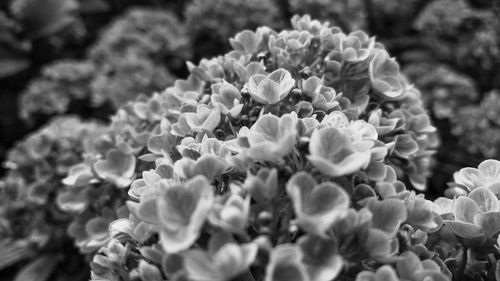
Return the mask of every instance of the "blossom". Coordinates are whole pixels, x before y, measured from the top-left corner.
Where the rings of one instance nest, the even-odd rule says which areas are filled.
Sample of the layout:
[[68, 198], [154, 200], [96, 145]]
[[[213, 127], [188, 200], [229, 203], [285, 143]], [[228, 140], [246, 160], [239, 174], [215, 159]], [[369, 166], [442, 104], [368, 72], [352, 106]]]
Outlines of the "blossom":
[[412, 226], [416, 229], [431, 233], [439, 229], [442, 225], [442, 220], [436, 211], [435, 206], [431, 201], [425, 199], [423, 194], [416, 195], [412, 190], [404, 200], [408, 214], [406, 223]]
[[333, 88], [324, 86], [322, 80], [316, 76], [312, 76], [303, 81], [301, 87], [304, 94], [312, 98], [311, 104], [316, 108], [327, 111], [338, 106], [339, 106], [338, 97], [335, 90]]
[[480, 187], [491, 187], [493, 184], [500, 183], [500, 161], [492, 159], [488, 159], [480, 163], [477, 169], [475, 168], [463, 168], [454, 174], [454, 181], [459, 184], [464, 186], [470, 191]]
[[232, 66], [233, 67], [236, 74], [241, 80], [242, 81], [247, 82], [252, 75], [256, 74], [265, 74], [265, 66], [260, 62], [251, 62], [246, 65], [246, 66], [242, 64], [239, 62], [234, 62]]
[[86, 193], [86, 189], [78, 189], [76, 190], [67, 190], [58, 194], [56, 201], [58, 207], [65, 211], [70, 212], [74, 212], [79, 213], [85, 210], [85, 209], [89, 204], [89, 200]]
[[369, 73], [371, 84], [374, 90], [388, 99], [399, 99], [404, 95], [405, 91], [406, 83], [399, 72], [399, 65], [394, 59], [390, 59], [388, 53], [384, 50], [379, 50], [374, 55], [374, 57], [370, 63]]
[[319, 31], [328, 27], [328, 23], [321, 23], [320, 21], [311, 19], [311, 16], [306, 14], [306, 15], [301, 16], [297, 15], [294, 15], [291, 20], [292, 25], [296, 30], [303, 31], [305, 30], [316, 36], [321, 32]]
[[209, 221], [213, 224], [218, 226], [225, 230], [237, 233], [241, 233], [244, 232], [248, 219], [250, 208], [250, 195], [243, 199], [240, 195], [233, 194], [228, 197], [225, 202], [220, 202], [215, 204], [213, 208], [213, 212], [209, 216]]
[[395, 271], [392, 267], [388, 265], [384, 265], [377, 269], [376, 272], [364, 271], [359, 272], [356, 277], [356, 281], [398, 281], [399, 279]]
[[163, 279], [162, 275], [159, 269], [155, 266], [143, 260], [141, 260], [138, 267], [139, 275], [140, 276], [142, 280], [158, 281], [162, 281]]
[[198, 238], [201, 229], [212, 207], [214, 197], [212, 188], [207, 179], [202, 176], [197, 176], [181, 184], [173, 185], [168, 187], [165, 191], [164, 195], [158, 199], [158, 215], [161, 229], [160, 232], [160, 241], [165, 251], [169, 253], [183, 250], [189, 247]]
[[445, 281], [449, 280], [448, 276], [441, 272], [440, 266], [430, 259], [428, 259], [421, 261], [416, 254], [410, 251], [406, 251], [401, 255], [402, 259], [399, 260], [396, 264], [397, 271], [400, 278], [406, 280], [415, 281], [428, 280], [441, 281]]
[[210, 108], [205, 105], [199, 105], [196, 110], [196, 112], [188, 112], [183, 114], [185, 117], [186, 123], [192, 131], [197, 132], [213, 132], [216, 127], [218, 126], [221, 119], [220, 112], [217, 108]]
[[211, 100], [214, 107], [218, 109], [222, 114], [228, 115], [234, 118], [238, 116], [243, 108], [243, 104], [239, 104], [242, 97], [240, 92], [237, 88], [230, 84], [226, 82], [227, 83], [212, 84], [212, 91]]
[[214, 249], [210, 254], [206, 252], [198, 249], [190, 250], [184, 254], [185, 264], [185, 268], [190, 279], [197, 281], [227, 281], [248, 269], [255, 259], [257, 255], [257, 245], [253, 243], [239, 245], [234, 243], [226, 243], [218, 249]]
[[266, 272], [265, 281], [309, 281], [310, 279], [306, 268], [302, 261], [303, 259], [303, 254], [298, 246], [291, 244], [283, 244], [275, 247], [271, 253], [269, 262], [266, 268]]
[[286, 97], [290, 91], [295, 85], [295, 81], [287, 70], [283, 69], [277, 69], [268, 75], [260, 74], [255, 74], [250, 77], [248, 84], [248, 90], [252, 98], [256, 101], [260, 103], [267, 104], [275, 104]]
[[247, 136], [249, 147], [246, 151], [246, 154], [251, 158], [258, 161], [267, 161], [274, 162], [282, 160], [284, 156], [285, 156], [291, 152], [295, 143], [296, 132], [297, 116], [295, 113], [291, 113], [279, 117], [269, 114], [261, 116], [250, 129]]
[[76, 238], [75, 242], [82, 252], [86, 253], [90, 253], [98, 249], [107, 243], [111, 238], [108, 231], [108, 227], [110, 223], [116, 219], [116, 215], [115, 211], [105, 207], [102, 211], [102, 216], [96, 216], [89, 219], [80, 221], [76, 220], [71, 223], [68, 228], [68, 231], [71, 236]]
[[354, 31], [347, 35], [342, 42], [342, 50], [343, 54], [342, 55], [344, 60], [350, 62], [358, 62], [365, 61], [370, 55], [374, 46], [374, 39], [369, 37], [367, 34], [362, 31], [358, 30], [359, 31]]
[[395, 235], [401, 224], [406, 221], [407, 217], [406, 207], [402, 201], [397, 199], [386, 199], [382, 201], [379, 201], [373, 198], [369, 199], [366, 205], [367, 209], [373, 214], [371, 226], [382, 230], [386, 232], [391, 236]]
[[445, 224], [450, 227], [455, 234], [462, 237], [469, 238], [483, 234], [483, 233], [489, 236], [496, 235], [500, 230], [500, 204], [497, 197], [486, 187], [480, 187], [475, 189], [467, 196], [461, 196], [456, 199], [453, 205], [454, 220], [444, 220]]
[[175, 163], [174, 168], [175, 172], [180, 176], [187, 179], [195, 177], [197, 175], [203, 175], [207, 178], [211, 180], [215, 179], [223, 173], [228, 169], [229, 165], [226, 161], [217, 156], [210, 154], [205, 154], [195, 160], [185, 157], [179, 160]]
[[69, 171], [68, 176], [62, 180], [63, 184], [75, 187], [85, 186], [92, 183], [96, 183], [97, 180], [92, 172], [91, 167], [86, 163], [80, 163], [71, 167]]
[[310, 32], [306, 31], [300, 31], [295, 30], [291, 31], [284, 31], [280, 33], [281, 36], [276, 37], [274, 36], [270, 37], [269, 44], [270, 50], [274, 53], [280, 53], [280, 51], [283, 51], [292, 53], [297, 51], [301, 49], [307, 48], [311, 42], [312, 36]]
[[110, 149], [105, 160], [98, 160], [94, 165], [95, 171], [100, 178], [110, 181], [114, 183], [120, 187], [126, 187], [131, 183], [134, 176], [135, 166], [135, 158], [133, 155], [125, 154], [117, 149]]
[[252, 198], [259, 202], [268, 202], [272, 200], [276, 195], [278, 187], [278, 177], [277, 170], [273, 169], [261, 168], [255, 176], [250, 174], [248, 174], [245, 180], [244, 185], [245, 188], [251, 192]]
[[315, 167], [323, 173], [330, 176], [336, 177], [353, 173], [368, 166], [371, 158], [370, 148], [373, 146], [373, 142], [364, 140], [358, 140], [352, 141], [349, 130], [342, 130], [332, 127], [326, 127], [316, 130], [312, 133], [309, 145], [309, 150], [310, 154], [307, 158]]
[[249, 54], [253, 54], [257, 52], [259, 45], [260, 44], [262, 39], [262, 35], [257, 32], [253, 32], [249, 30], [245, 30], [236, 34], [234, 38], [229, 39], [230, 43], [233, 48], [234, 49], [238, 51], [242, 51]]
[[343, 216], [348, 207], [350, 202], [348, 194], [342, 188], [336, 184], [331, 182], [326, 182], [318, 184], [312, 176], [305, 172], [298, 172], [291, 177], [286, 186], [287, 192], [291, 198], [296, 216], [296, 223], [306, 231], [320, 236], [324, 236], [327, 229], [336, 221]]
[[306, 235], [300, 238], [298, 242], [304, 256], [303, 261], [307, 268], [312, 281], [323, 281], [334, 280], [341, 270], [343, 266], [343, 261], [341, 256], [338, 252], [337, 246], [334, 239], [323, 239], [319, 237]]

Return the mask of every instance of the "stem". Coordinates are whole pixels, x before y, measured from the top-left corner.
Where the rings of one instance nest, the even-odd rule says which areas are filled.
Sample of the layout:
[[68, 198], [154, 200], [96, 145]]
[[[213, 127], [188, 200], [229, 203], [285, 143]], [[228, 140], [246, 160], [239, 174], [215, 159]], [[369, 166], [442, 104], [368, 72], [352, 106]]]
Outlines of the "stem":
[[496, 260], [494, 254], [488, 254], [488, 260], [490, 264], [488, 272], [488, 280], [493, 281], [497, 280], [496, 279], [495, 273], [496, 271]]
[[241, 275], [241, 281], [255, 281], [255, 280], [249, 269], [246, 272]]
[[277, 244], [283, 244], [287, 242], [288, 242], [289, 236], [288, 229], [290, 225], [290, 219], [292, 218], [293, 212], [292, 206], [290, 202], [284, 202], [286, 205], [283, 216], [281, 218], [281, 224], [280, 235], [278, 238]]
[[468, 250], [467, 246], [463, 245], [463, 252], [462, 259], [460, 265], [460, 266], [457, 271], [456, 277], [456, 281], [462, 281], [464, 277], [466, 266], [467, 265], [468, 253], [467, 255]]

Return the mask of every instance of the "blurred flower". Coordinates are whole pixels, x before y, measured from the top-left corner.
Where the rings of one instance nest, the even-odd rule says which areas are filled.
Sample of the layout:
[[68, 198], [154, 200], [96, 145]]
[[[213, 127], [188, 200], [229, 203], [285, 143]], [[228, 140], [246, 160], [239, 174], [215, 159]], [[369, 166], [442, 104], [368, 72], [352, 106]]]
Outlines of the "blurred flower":
[[119, 187], [127, 187], [132, 182], [134, 175], [136, 165], [134, 156], [125, 154], [116, 149], [113, 149], [108, 152], [105, 160], [99, 160], [95, 163], [94, 167], [95, 171], [100, 178], [110, 181], [115, 184]]
[[308, 270], [311, 281], [326, 281], [335, 279], [340, 272], [343, 266], [343, 261], [341, 256], [338, 252], [337, 246], [334, 239], [324, 239], [314, 236], [302, 236], [298, 243], [304, 255], [303, 260]]
[[278, 187], [278, 174], [276, 169], [271, 170], [266, 168], [261, 168], [256, 175], [249, 174], [246, 178], [244, 184], [245, 188], [250, 191], [252, 198], [259, 202], [268, 202], [272, 200], [276, 196]]
[[251, 54], [257, 53], [257, 51], [262, 39], [262, 35], [257, 32], [253, 32], [249, 30], [245, 30], [236, 34], [234, 37], [229, 40], [231, 45], [232, 46], [234, 50], [241, 51], [246, 53]]
[[209, 215], [209, 219], [211, 223], [222, 228], [227, 231], [237, 233], [244, 233], [247, 223], [249, 217], [250, 203], [250, 195], [243, 199], [240, 195], [232, 194], [227, 198], [225, 202], [216, 202], [213, 208], [213, 212]]
[[309, 281], [310, 279], [306, 268], [302, 261], [303, 259], [303, 253], [298, 246], [291, 244], [283, 244], [274, 248], [270, 255], [270, 259], [266, 269], [265, 281], [283, 281], [287, 280], [300, 281]]
[[218, 249], [213, 249], [212, 254], [201, 250], [189, 250], [184, 254], [185, 262], [185, 267], [189, 278], [195, 281], [220, 281], [229, 280], [248, 269], [249, 267], [254, 261], [257, 255], [257, 245], [252, 243], [239, 245], [234, 243], [226, 243]]
[[350, 131], [346, 130], [337, 129], [333, 127], [325, 127], [317, 130], [312, 133], [309, 145], [309, 150], [311, 154], [308, 158], [311, 163], [324, 174], [335, 177], [350, 174], [361, 169], [367, 167], [371, 157], [370, 147], [374, 146], [372, 142], [363, 140], [351, 140]]
[[376, 272], [364, 271], [362, 271], [356, 275], [356, 281], [398, 281], [399, 279], [396, 274], [395, 270], [390, 266], [388, 265], [384, 265], [377, 269]]
[[215, 179], [227, 170], [229, 166], [227, 162], [217, 156], [206, 154], [195, 160], [185, 157], [179, 160], [175, 164], [174, 169], [177, 173], [177, 174], [183, 178], [189, 179], [194, 177], [197, 175], [204, 175], [207, 179], [211, 180]]

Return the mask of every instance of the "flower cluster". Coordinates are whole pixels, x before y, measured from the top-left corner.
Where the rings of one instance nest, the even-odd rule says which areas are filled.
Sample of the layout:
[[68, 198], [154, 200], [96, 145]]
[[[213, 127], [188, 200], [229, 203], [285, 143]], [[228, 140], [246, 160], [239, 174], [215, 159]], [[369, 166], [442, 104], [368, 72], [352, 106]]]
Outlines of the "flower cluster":
[[[499, 87], [497, 68], [499, 67], [500, 57], [498, 30], [500, 23], [493, 8], [468, 1], [435, 0], [428, 3], [420, 12], [413, 25], [421, 35], [421, 39], [429, 50], [423, 50], [405, 66], [405, 72], [414, 78], [414, 82], [423, 93], [424, 99], [428, 101], [433, 116], [451, 124], [449, 132], [443, 131], [443, 135], [450, 134], [459, 139], [460, 146], [458, 150], [467, 151], [469, 155], [473, 154], [489, 157], [498, 157], [499, 132], [494, 123], [493, 110], [488, 109], [496, 105]], [[453, 140], [444, 139], [443, 141], [452, 142]], [[423, 59], [428, 62], [422, 63]]]
[[[473, 79], [468, 76], [458, 73], [446, 66], [424, 63], [417, 64], [415, 63], [404, 70], [405, 74], [416, 84], [423, 94], [422, 97], [426, 105], [431, 111], [435, 118], [442, 119], [449, 119], [453, 122], [456, 115], [464, 106], [476, 102], [479, 97], [477, 87]], [[456, 122], [458, 126], [460, 122]]]
[[31, 84], [22, 96], [20, 102], [21, 114], [24, 119], [33, 118], [35, 114], [42, 114], [49, 115], [75, 111], [74, 107], [84, 107], [83, 111], [101, 106], [106, 103], [110, 104], [113, 108], [118, 108], [129, 100], [134, 100], [140, 94], [148, 94], [164, 88], [173, 82], [173, 75], [170, 71], [178, 71], [180, 63], [191, 56], [190, 45], [185, 29], [175, 15], [167, 11], [142, 9], [138, 8], [129, 11], [111, 25], [108, 29], [104, 31], [97, 43], [92, 47], [86, 61], [68, 61], [58, 62], [45, 68], [41, 76]]
[[[111, 222], [119, 218], [128, 217], [128, 211], [125, 205], [127, 197], [127, 189], [135, 178], [138, 173], [151, 168], [151, 163], [137, 159], [150, 147], [154, 148], [156, 144], [162, 145], [167, 139], [161, 137], [156, 140], [151, 137], [157, 131], [160, 117], [159, 113], [154, 114], [153, 109], [159, 109], [161, 105], [152, 100], [146, 103], [148, 99], [144, 96], [120, 109], [106, 130], [99, 136], [94, 138], [86, 150], [86, 157], [77, 164], [73, 165], [62, 182], [65, 186], [59, 194], [57, 203], [61, 209], [73, 214], [73, 219], [69, 225], [68, 232], [81, 252], [86, 253], [93, 253], [109, 241], [108, 226]], [[159, 95], [155, 94], [153, 99]]]
[[[90, 141], [102, 132], [104, 126], [93, 123], [85, 123], [74, 117], [64, 117], [55, 119], [45, 127], [29, 136], [8, 152], [7, 160], [4, 164], [8, 170], [7, 174], [0, 182], [0, 238], [3, 244], [0, 254], [0, 269], [26, 262], [26, 266], [21, 267], [16, 280], [46, 280], [38, 275], [38, 265], [43, 264], [47, 267], [44, 274], [66, 278], [70, 275], [77, 273], [85, 276], [86, 265], [83, 258], [72, 246], [72, 241], [66, 233], [66, 228], [71, 220], [71, 216], [66, 212], [58, 207], [56, 198], [63, 188], [61, 181], [73, 165], [81, 162], [81, 154]], [[71, 257], [69, 260], [61, 259], [61, 256]]]
[[57, 114], [61, 114], [67, 111], [72, 101], [83, 103], [90, 95], [90, 90], [88, 86], [93, 79], [95, 74], [95, 69], [94, 65], [88, 62], [70, 61], [60, 61], [46, 67], [42, 72], [41, 76], [30, 84], [20, 99], [21, 110], [20, 114], [22, 118], [26, 119], [35, 113], [47, 115]]
[[441, 215], [445, 227], [428, 238], [434, 240], [433, 247], [446, 263], [451, 271], [459, 272], [464, 279], [476, 278], [491, 278], [499, 270], [497, 263], [499, 252], [498, 235], [500, 231], [500, 202], [498, 198], [500, 191], [500, 161], [489, 159], [479, 164], [478, 168], [463, 168], [454, 174], [454, 181], [445, 192], [446, 197], [437, 198], [434, 202], [434, 210]]
[[14, 0], [16, 1], [11, 1], [10, 10], [14, 16], [28, 32], [30, 38], [35, 39], [59, 32], [64, 29], [68, 29], [73, 32], [77, 31], [82, 28], [82, 24], [80, 18], [76, 16], [75, 12], [79, 9], [79, 3], [75, 0], [45, 0], [41, 1], [27, 0]]
[[[435, 144], [435, 130], [422, 107], [419, 93], [400, 73], [398, 64], [378, 42], [359, 30], [345, 35], [339, 28], [304, 17], [295, 16], [292, 20], [293, 30], [275, 31], [267, 27], [239, 32], [230, 41], [234, 51], [212, 59], [202, 59], [198, 65], [189, 63], [190, 75], [159, 94], [130, 103], [118, 112], [109, 131], [97, 141], [94, 160], [74, 166], [65, 181], [69, 192], [78, 185], [87, 188], [97, 180], [102, 187], [111, 184], [128, 194], [128, 216], [111, 222], [107, 242], [94, 257], [92, 265], [92, 280], [233, 280], [317, 280], [382, 278], [388, 274], [395, 280], [448, 280], [450, 272], [446, 271], [443, 261], [426, 248], [427, 234], [437, 231], [443, 223], [433, 203], [405, 186], [404, 181], [419, 189], [425, 188], [424, 176]], [[86, 231], [94, 246], [105, 237]], [[97, 224], [94, 218], [86, 222], [85, 231]]]
[[471, 153], [484, 155], [490, 157], [498, 157], [500, 153], [498, 146], [500, 143], [500, 132], [498, 114], [498, 107], [500, 104], [500, 95], [497, 89], [486, 94], [479, 105], [472, 105], [461, 107], [452, 122], [453, 126], [452, 131], [454, 135], [460, 136], [460, 143]]
[[29, 44], [24, 43], [18, 36], [18, 34], [21, 30], [21, 28], [17, 22], [13, 19], [9, 18], [5, 12], [0, 11], [0, 31], [4, 36], [0, 39], [0, 43], [5, 44], [10, 46], [10, 49], [5, 49], [0, 52], [0, 78], [5, 78], [23, 71], [30, 67], [30, 62], [27, 57], [27, 53], [30, 48]]
[[[195, 0], [172, 4], [146, 0], [145, 6], [177, 8], [178, 14], [184, 13], [185, 25], [168, 11], [134, 8], [105, 31], [83, 61], [62, 61], [42, 68], [42, 77], [31, 84], [21, 99], [23, 118], [39, 119], [35, 114], [83, 113], [87, 116], [108, 116], [107, 107], [118, 109], [107, 128], [73, 118], [56, 120], [12, 149], [5, 164], [8, 173], [0, 182], [0, 271], [18, 271], [16, 280], [65, 280], [77, 275], [87, 279], [84, 257], [91, 261], [92, 280], [215, 280], [360, 280], [500, 280], [500, 161], [491, 159], [456, 172], [443, 197], [430, 201], [423, 196], [438, 140], [431, 116], [441, 130], [445, 144], [436, 158], [451, 165], [437, 165], [438, 177], [475, 160], [475, 156], [497, 157], [500, 140], [499, 117], [500, 22], [496, 5], [480, 0], [408, 0], [404, 5], [384, 0], [353, 1], [297, 0], [253, 1]], [[8, 17], [0, 12], [0, 30], [6, 31], [0, 40], [6, 47], [0, 51], [0, 78], [29, 68], [30, 43], [46, 45], [56, 53], [67, 43], [60, 31], [79, 37], [83, 31], [77, 11], [103, 6], [128, 6], [104, 0], [87, 1], [63, 0], [14, 0]], [[275, 31], [289, 14], [306, 12], [340, 27], [296, 15], [292, 20], [292, 30]], [[187, 64], [189, 77], [174, 82], [172, 72], [181, 77], [187, 72], [183, 60], [191, 58], [191, 40], [195, 59], [227, 52], [217, 57]], [[361, 31], [352, 31], [361, 27], [378, 36], [378, 41]], [[21, 38], [17, 23], [23, 26], [28, 40]], [[434, 182], [433, 191], [443, 188]]]
[[468, 4], [462, 0], [458, 1], [448, 0], [438, 0], [428, 3], [418, 16], [414, 24], [417, 29], [429, 34], [440, 36], [457, 36], [460, 32], [460, 28], [464, 21], [466, 19], [471, 16], [472, 12]]
[[148, 94], [164, 88], [173, 82], [171, 71], [177, 72], [185, 60], [191, 57], [190, 39], [186, 35], [186, 29], [183, 23], [171, 11], [135, 8], [126, 13], [103, 32], [98, 43], [90, 51], [89, 58], [102, 69], [100, 76], [92, 85], [93, 100], [98, 103], [109, 99], [116, 108], [135, 98], [139, 93]]

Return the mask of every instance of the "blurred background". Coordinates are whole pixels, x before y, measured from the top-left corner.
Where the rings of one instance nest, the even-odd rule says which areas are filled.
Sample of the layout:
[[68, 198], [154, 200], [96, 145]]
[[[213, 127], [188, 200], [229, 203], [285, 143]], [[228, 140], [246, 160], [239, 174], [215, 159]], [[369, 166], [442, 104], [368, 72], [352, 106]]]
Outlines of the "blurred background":
[[434, 123], [438, 128], [442, 145], [436, 153], [433, 173], [429, 181], [429, 198], [440, 195], [454, 172], [462, 167], [475, 166], [484, 158], [499, 158], [500, 148], [500, 1], [482, 0], [240, 0], [142, 0], [16, 0], [0, 2], [0, 158], [4, 164], [0, 174], [5, 173], [14, 155], [13, 149], [56, 116], [72, 115], [85, 120], [99, 120], [105, 123], [116, 108], [141, 94], [149, 95], [168, 86], [178, 77], [183, 78], [187, 75], [186, 61], [196, 61], [225, 53], [229, 48], [229, 38], [242, 29], [253, 29], [264, 24], [278, 30], [290, 26], [289, 20], [293, 14], [309, 14], [314, 18], [340, 27], [346, 32], [362, 29], [382, 42], [397, 60], [410, 81], [420, 89]]

